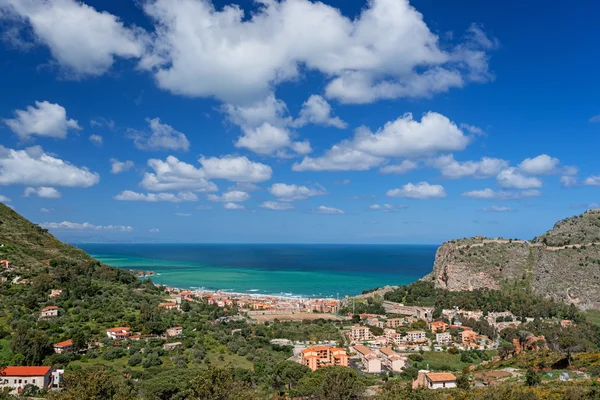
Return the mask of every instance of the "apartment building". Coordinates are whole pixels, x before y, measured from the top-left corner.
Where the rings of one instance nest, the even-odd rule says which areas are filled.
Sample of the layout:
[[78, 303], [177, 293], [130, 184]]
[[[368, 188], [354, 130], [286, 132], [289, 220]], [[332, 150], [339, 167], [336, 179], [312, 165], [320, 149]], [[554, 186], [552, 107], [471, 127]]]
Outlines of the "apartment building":
[[365, 326], [355, 325], [356, 326], [353, 326], [350, 334], [351, 340], [359, 342], [371, 340], [373, 339], [373, 335], [371, 333], [369, 328]]
[[400, 355], [392, 350], [388, 348], [382, 348], [378, 350], [381, 354], [382, 363], [389, 369], [394, 372], [400, 372], [406, 365], [406, 358]]
[[359, 357], [363, 365], [365, 372], [370, 373], [381, 373], [381, 361], [374, 352], [370, 349], [364, 346], [360, 345], [355, 345], [353, 349]]
[[313, 346], [302, 350], [300, 354], [300, 364], [307, 366], [313, 371], [323, 367], [332, 366], [348, 366], [348, 357], [346, 351], [341, 348], [333, 348], [329, 346]]

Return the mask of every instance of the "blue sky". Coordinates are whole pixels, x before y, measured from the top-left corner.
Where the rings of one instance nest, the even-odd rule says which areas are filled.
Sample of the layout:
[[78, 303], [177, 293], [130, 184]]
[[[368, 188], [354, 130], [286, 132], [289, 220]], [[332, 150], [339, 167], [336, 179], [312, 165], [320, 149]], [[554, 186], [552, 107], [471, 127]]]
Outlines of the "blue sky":
[[0, 0], [0, 77], [3, 95], [0, 99], [0, 199], [26, 217], [49, 228], [55, 235], [68, 241], [174, 242], [438, 243], [452, 238], [479, 235], [530, 238], [550, 228], [555, 221], [600, 204], [600, 117], [597, 39], [600, 33], [596, 18], [600, 7], [591, 1], [574, 8], [559, 2], [449, 2], [385, 0], [316, 2], [293, 0], [230, 3], [195, 0], [89, 1]]

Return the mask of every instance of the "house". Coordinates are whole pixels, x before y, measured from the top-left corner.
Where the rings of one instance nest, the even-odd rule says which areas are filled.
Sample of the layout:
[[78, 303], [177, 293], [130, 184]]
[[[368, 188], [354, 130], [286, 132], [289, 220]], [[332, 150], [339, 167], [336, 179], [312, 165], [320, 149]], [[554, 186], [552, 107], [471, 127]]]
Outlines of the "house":
[[465, 348], [477, 346], [478, 340], [477, 342], [477, 338], [479, 335], [475, 332], [471, 330], [464, 330], [461, 334], [461, 340], [462, 344]]
[[364, 326], [356, 325], [354, 327], [353, 325], [350, 335], [351, 339], [358, 342], [371, 340], [373, 339], [373, 335], [371, 333], [369, 328]]
[[341, 366], [348, 367], [348, 357], [346, 351], [341, 348], [333, 348], [329, 346], [313, 346], [303, 349], [300, 353], [299, 363], [308, 367], [313, 371], [323, 367], [332, 366]]
[[179, 305], [177, 303], [173, 302], [166, 302], [162, 303], [158, 303], [160, 304], [158, 306], [167, 310], [173, 310], [173, 309], [177, 310], [179, 309]]
[[46, 318], [50, 318], [58, 316], [58, 307], [56, 306], [47, 306], [42, 309], [40, 313], [40, 319]]
[[129, 327], [114, 327], [116, 328], [111, 328], [106, 331], [108, 337], [114, 340], [122, 339], [126, 339], [127, 338], [131, 335], [131, 331]]
[[391, 328], [395, 328], [403, 325], [404, 321], [404, 319], [402, 318], [391, 318], [386, 320], [386, 327]]
[[52, 386], [52, 368], [49, 366], [7, 366], [2, 372], [2, 376], [0, 376], [0, 388], [10, 388], [17, 393], [20, 393], [25, 386], [30, 385], [36, 386], [40, 389]]
[[385, 328], [387, 329], [384, 329], [384, 335], [386, 339], [386, 343], [390, 345], [393, 345], [398, 346], [404, 343], [405, 343], [405, 341], [401, 334], [397, 333], [394, 329], [389, 328]]
[[62, 290], [58, 289], [53, 289], [50, 294], [49, 297], [56, 297], [62, 294], [63, 292]]
[[407, 341], [413, 343], [424, 342], [426, 339], [426, 333], [423, 331], [408, 331], [406, 335]]
[[168, 350], [167, 351], [173, 350], [178, 347], [182, 345], [182, 342], [175, 342], [171, 343], [167, 343], [163, 345], [164, 350]]
[[370, 349], [362, 345], [357, 345], [352, 348], [357, 354], [361, 361], [363, 365], [365, 372], [370, 373], [381, 373], [381, 362], [375, 353]]
[[441, 333], [436, 333], [436, 342], [440, 345], [448, 345], [452, 343], [452, 337], [450, 333], [448, 332], [443, 332]]
[[10, 261], [8, 260], [0, 260], [0, 264], [3, 269], [10, 269], [11, 265]]
[[560, 323], [561, 327], [564, 328], [570, 327], [573, 326], [573, 321], [569, 320], [561, 320]]
[[445, 332], [448, 328], [449, 325], [446, 323], [442, 321], [435, 321], [430, 324], [430, 328], [432, 333], [440, 333]]
[[420, 387], [425, 387], [434, 390], [438, 389], [453, 388], [457, 387], [456, 383], [456, 376], [450, 373], [444, 372], [432, 372], [425, 370], [420, 370], [417, 377], [412, 384], [413, 389]]
[[382, 356], [383, 364], [389, 369], [394, 372], [399, 372], [405, 367], [406, 363], [406, 358], [401, 356], [392, 350], [386, 347], [378, 349]]
[[73, 343], [71, 339], [70, 339], [57, 343], [53, 345], [54, 351], [56, 353], [60, 354], [70, 352], [73, 350]]
[[181, 336], [183, 332], [182, 333], [183, 328], [180, 326], [176, 326], [178, 327], [174, 327], [167, 329], [166, 333], [167, 337], [174, 337]]
[[368, 325], [377, 327], [382, 328], [384, 328], [385, 324], [384, 322], [376, 318], [367, 318], [365, 322]]

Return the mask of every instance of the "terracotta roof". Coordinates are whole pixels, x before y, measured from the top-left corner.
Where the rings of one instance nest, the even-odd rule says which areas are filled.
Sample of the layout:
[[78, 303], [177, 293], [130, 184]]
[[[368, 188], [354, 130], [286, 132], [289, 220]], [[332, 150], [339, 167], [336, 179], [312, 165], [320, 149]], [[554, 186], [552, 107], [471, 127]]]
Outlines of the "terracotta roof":
[[47, 374], [51, 370], [51, 366], [7, 366], [2, 372], [2, 376], [43, 376]]
[[379, 351], [389, 357], [392, 356], [399, 356], [397, 353], [392, 350], [388, 348], [382, 347], [384, 348], [380, 348]]
[[443, 382], [454, 381], [456, 380], [456, 376], [450, 373], [444, 372], [436, 372], [434, 373], [427, 373], [426, 375], [429, 380], [433, 382]]
[[73, 345], [73, 343], [71, 339], [67, 340], [54, 344], [54, 347], [68, 347]]
[[371, 350], [365, 346], [361, 345], [357, 345], [353, 347], [356, 351], [364, 355], [372, 354], [373, 353], [372, 350]]
[[56, 306], [47, 306], [43, 308], [42, 311], [44, 311], [58, 309], [58, 307]]
[[178, 305], [174, 302], [167, 302], [163, 303], [159, 303], [159, 306], [165, 307], [170, 306], [174, 306]]
[[128, 331], [131, 329], [128, 327], [114, 327], [116, 328], [111, 328], [107, 329], [107, 332], [115, 332]]

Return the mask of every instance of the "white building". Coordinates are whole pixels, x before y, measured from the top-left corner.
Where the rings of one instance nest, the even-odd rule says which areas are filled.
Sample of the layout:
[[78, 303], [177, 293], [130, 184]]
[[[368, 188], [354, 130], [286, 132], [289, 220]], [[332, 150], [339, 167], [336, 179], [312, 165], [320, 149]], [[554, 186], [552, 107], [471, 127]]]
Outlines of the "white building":
[[16, 393], [20, 393], [25, 386], [30, 385], [34, 385], [41, 389], [52, 386], [52, 368], [49, 366], [8, 366], [2, 371], [2, 375], [0, 378], [0, 388], [9, 388]]
[[395, 352], [388, 348], [381, 348], [379, 350], [382, 356], [382, 363], [389, 369], [394, 372], [400, 372], [406, 365], [406, 358], [401, 356]]
[[183, 333], [183, 328], [180, 326], [176, 326], [178, 327], [173, 327], [166, 330], [166, 333], [168, 337], [177, 337], [182, 335]]
[[450, 333], [448, 332], [445, 332], [441, 333], [437, 333], [436, 336], [436, 342], [440, 345], [448, 345], [452, 343], [452, 337]]
[[425, 341], [426, 337], [426, 335], [425, 331], [408, 331], [406, 337], [408, 342], [412, 342], [413, 343], [418, 342]]
[[111, 328], [106, 331], [108, 337], [114, 340], [120, 339], [124, 339], [128, 338], [131, 334], [131, 331], [129, 327], [114, 327], [116, 328]]
[[365, 372], [370, 373], [381, 373], [381, 362], [377, 356], [373, 351], [366, 347], [361, 345], [357, 345], [352, 347], [359, 357], [363, 365]]
[[40, 318], [50, 318], [58, 316], [58, 307], [56, 306], [47, 306], [42, 309], [40, 313]]
[[394, 329], [389, 328], [385, 328], [387, 329], [384, 329], [384, 333], [386, 340], [387, 344], [393, 345], [395, 346], [399, 346], [405, 343], [405, 341], [401, 334], [397, 333]]
[[438, 389], [455, 388], [457, 387], [456, 376], [450, 373], [444, 372], [430, 372], [425, 375], [428, 388], [433, 390]]
[[357, 326], [353, 326], [351, 331], [350, 336], [353, 341], [361, 342], [364, 341], [372, 340], [373, 336], [370, 331], [368, 327], [356, 325]]

